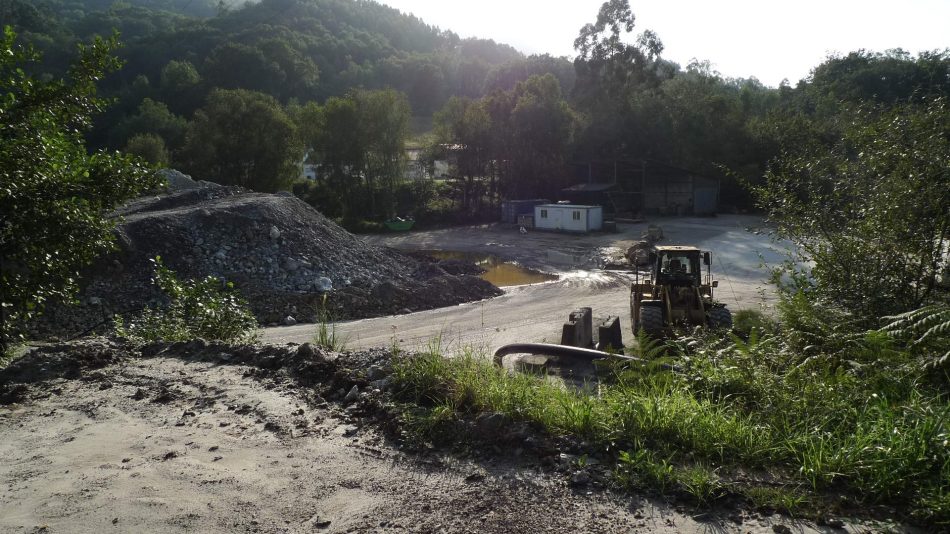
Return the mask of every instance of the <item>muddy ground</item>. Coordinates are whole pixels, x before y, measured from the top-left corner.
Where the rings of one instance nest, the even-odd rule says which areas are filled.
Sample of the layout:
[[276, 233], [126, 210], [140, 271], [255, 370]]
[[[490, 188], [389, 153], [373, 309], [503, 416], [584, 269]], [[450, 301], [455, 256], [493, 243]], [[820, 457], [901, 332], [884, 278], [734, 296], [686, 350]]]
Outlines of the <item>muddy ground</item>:
[[[397, 345], [411, 350], [425, 347], [438, 340], [448, 352], [470, 347], [487, 353], [504, 344], [519, 342], [558, 342], [562, 325], [571, 311], [583, 306], [592, 307], [595, 316], [619, 316], [626, 337], [630, 332], [629, 287], [634, 275], [630, 272], [602, 269], [605, 262], [621, 263], [623, 252], [638, 240], [649, 224], [619, 224], [618, 233], [573, 234], [531, 231], [522, 235], [515, 226], [497, 224], [429, 231], [363, 237], [372, 244], [387, 246], [406, 251], [445, 250], [492, 255], [535, 269], [557, 274], [559, 279], [553, 282], [505, 288], [505, 294], [488, 300], [403, 315], [338, 323], [338, 331], [351, 349]], [[713, 277], [720, 281], [715, 296], [734, 310], [755, 309], [771, 313], [775, 300], [774, 289], [766, 283], [769, 268], [785, 259], [789, 243], [773, 243], [768, 234], [769, 229], [760, 216], [721, 215], [713, 218], [658, 218], [648, 222], [661, 226], [665, 235], [661, 245], [687, 244], [713, 251]], [[313, 325], [299, 325], [294, 327], [265, 329], [264, 339], [269, 342], [305, 342], [312, 339], [315, 329]]]
[[[307, 347], [231, 347], [197, 342], [150, 346], [139, 352], [101, 339], [44, 348], [20, 360], [0, 376], [0, 532], [538, 532], [832, 532], [830, 528], [740, 509], [725, 509], [693, 517], [691, 509], [637, 496], [613, 494], [596, 482], [571, 485], [570, 475], [539, 458], [526, 440], [524, 447], [473, 450], [463, 454], [420, 448], [407, 449], [393, 434], [391, 421], [378, 410], [385, 402], [385, 377], [376, 389], [368, 380], [385, 373], [387, 355], [380, 351], [335, 357]], [[352, 384], [362, 386], [361, 394], [343, 395]]]

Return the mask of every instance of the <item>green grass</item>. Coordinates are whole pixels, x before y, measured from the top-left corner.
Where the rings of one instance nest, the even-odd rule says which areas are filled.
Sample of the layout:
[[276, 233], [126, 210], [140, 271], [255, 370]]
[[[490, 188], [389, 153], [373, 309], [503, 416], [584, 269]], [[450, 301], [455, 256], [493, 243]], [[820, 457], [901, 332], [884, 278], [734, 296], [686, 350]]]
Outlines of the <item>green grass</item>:
[[324, 349], [337, 352], [343, 352], [346, 348], [348, 338], [337, 332], [335, 323], [330, 320], [326, 315], [321, 314], [317, 329], [313, 339], [313, 344]]
[[808, 499], [801, 491], [782, 487], [752, 486], [741, 489], [741, 493], [745, 496], [755, 509], [767, 512], [776, 511], [790, 515], [794, 515], [801, 509], [808, 504]]
[[[534, 422], [552, 435], [573, 435], [587, 442], [597, 452], [614, 451], [616, 480], [620, 486], [677, 493], [705, 506], [725, 493], [745, 495], [753, 504], [790, 513], [811, 502], [824, 502], [839, 495], [864, 504], [886, 503], [931, 524], [950, 525], [950, 411], [945, 384], [913, 365], [915, 356], [874, 332], [834, 344], [835, 352], [799, 348], [784, 334], [759, 335], [754, 328], [747, 337], [715, 338], [708, 333], [665, 346], [666, 361], [675, 362], [681, 371], [675, 373], [633, 364], [604, 366], [598, 387], [575, 390], [543, 377], [510, 374], [473, 353], [447, 359], [435, 352], [399, 359], [394, 374], [397, 397], [422, 409], [439, 409], [438, 421], [500, 411], [515, 420]], [[757, 470], [780, 478], [784, 486], [798, 490], [767, 488], [720, 479], [719, 471]], [[657, 346], [647, 346], [644, 351], [658, 357]]]

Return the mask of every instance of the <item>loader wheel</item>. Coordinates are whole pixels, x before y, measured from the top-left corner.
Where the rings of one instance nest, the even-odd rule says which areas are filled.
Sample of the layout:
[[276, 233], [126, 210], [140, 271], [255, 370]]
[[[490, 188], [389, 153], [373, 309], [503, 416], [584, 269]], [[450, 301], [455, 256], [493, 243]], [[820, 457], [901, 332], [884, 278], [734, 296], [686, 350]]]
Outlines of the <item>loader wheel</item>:
[[664, 323], [662, 313], [662, 309], [651, 306], [647, 306], [640, 309], [640, 321], [636, 331], [643, 329], [649, 336], [657, 336], [662, 335]]
[[717, 308], [714, 308], [709, 312], [708, 321], [710, 328], [725, 328], [730, 329], [733, 325], [733, 321], [731, 311], [724, 307]]

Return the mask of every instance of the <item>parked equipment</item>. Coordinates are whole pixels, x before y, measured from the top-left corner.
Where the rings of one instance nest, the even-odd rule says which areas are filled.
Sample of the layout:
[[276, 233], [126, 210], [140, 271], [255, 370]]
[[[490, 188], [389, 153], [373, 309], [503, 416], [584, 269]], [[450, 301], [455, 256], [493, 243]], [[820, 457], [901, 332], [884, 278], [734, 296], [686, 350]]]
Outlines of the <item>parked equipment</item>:
[[642, 281], [638, 270], [630, 295], [632, 328], [634, 333], [644, 330], [650, 336], [661, 336], [667, 334], [674, 325], [701, 325], [716, 328], [728, 328], [732, 326], [732, 315], [725, 305], [714, 300], [713, 291], [718, 285], [718, 281], [712, 280], [710, 264], [710, 252], [689, 246], [657, 246], [650, 255], [651, 275]]

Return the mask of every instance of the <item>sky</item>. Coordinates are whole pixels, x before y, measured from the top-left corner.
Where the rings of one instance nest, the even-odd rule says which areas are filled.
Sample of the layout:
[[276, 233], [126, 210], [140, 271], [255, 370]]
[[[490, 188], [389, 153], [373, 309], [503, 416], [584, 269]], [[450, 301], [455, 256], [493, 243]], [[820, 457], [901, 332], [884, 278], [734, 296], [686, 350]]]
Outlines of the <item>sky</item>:
[[[950, 47], [950, 0], [783, 0], [655, 0], [646, 2], [630, 1], [636, 20], [635, 36], [647, 28], [657, 33], [665, 46], [663, 57], [685, 66], [691, 59], [710, 60], [715, 70], [728, 77], [755, 77], [768, 86], [776, 86], [785, 78], [794, 85], [830, 54], [844, 54], [861, 48], [876, 51], [900, 48], [912, 53]], [[427, 23], [466, 37], [481, 37], [508, 44], [527, 54], [544, 53], [574, 57], [573, 42], [583, 24], [595, 21], [602, 0], [377, 0], [400, 10], [415, 15]]]

